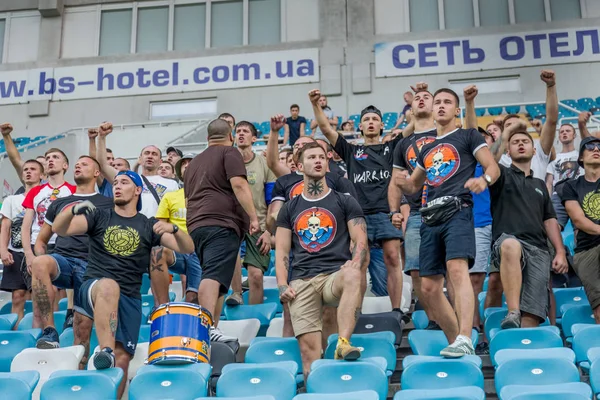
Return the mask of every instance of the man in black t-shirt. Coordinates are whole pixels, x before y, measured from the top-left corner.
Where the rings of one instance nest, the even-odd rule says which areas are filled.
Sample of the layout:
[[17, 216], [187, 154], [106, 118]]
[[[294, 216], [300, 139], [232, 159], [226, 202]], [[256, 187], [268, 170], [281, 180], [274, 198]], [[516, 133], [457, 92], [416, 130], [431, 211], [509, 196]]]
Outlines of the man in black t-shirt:
[[[356, 200], [350, 196], [329, 189], [325, 178], [327, 159], [325, 152], [318, 144], [312, 143], [303, 147], [299, 154], [298, 167], [304, 174], [304, 188], [302, 194], [285, 203], [278, 216], [276, 238], [276, 273], [281, 302], [289, 304], [292, 323], [301, 351], [305, 380], [310, 372], [311, 363], [321, 357], [322, 314], [324, 305], [337, 307], [337, 320], [339, 328], [339, 336], [335, 353], [335, 359], [354, 360], [360, 357], [360, 350], [349, 343], [360, 309], [366, 282], [366, 269], [369, 259], [365, 219], [362, 211]], [[290, 249], [292, 253], [291, 278], [287, 277], [290, 266]]]
[[369, 242], [371, 246], [376, 244], [382, 246], [385, 268], [376, 262], [369, 265], [369, 270], [372, 280], [372, 291], [377, 295], [382, 296], [389, 295], [394, 310], [400, 312], [402, 296], [403, 278], [400, 262], [400, 247], [402, 236], [402, 231], [394, 227], [390, 220], [390, 211], [388, 203], [388, 187], [392, 173], [393, 153], [396, 146], [401, 140], [401, 136], [387, 143], [380, 143], [380, 137], [383, 130], [382, 114], [375, 106], [369, 106], [362, 110], [359, 128], [364, 138], [364, 145], [355, 145], [348, 143], [345, 138], [329, 125], [327, 117], [319, 105], [320, 91], [315, 89], [309, 92], [309, 96], [315, 116], [320, 128], [335, 150], [346, 163], [349, 180], [354, 184], [358, 194], [358, 201], [363, 209], [367, 223]]
[[[453, 90], [442, 88], [433, 95], [433, 112], [438, 134], [436, 140], [423, 146], [417, 158], [417, 167], [409, 178], [398, 176], [396, 182], [406, 194], [414, 194], [422, 191], [423, 195], [420, 212], [423, 220], [421, 227], [420, 263], [421, 289], [426, 307], [440, 326], [451, 344], [441, 351], [441, 355], [452, 358], [474, 353], [471, 337], [474, 308], [474, 296], [468, 270], [473, 265], [476, 252], [471, 192], [480, 193], [498, 178], [498, 167], [480, 134], [474, 129], [466, 130], [455, 128], [455, 118], [460, 112], [458, 96]], [[444, 279], [445, 274], [455, 292], [454, 310], [443, 293]], [[478, 179], [473, 178], [478, 161], [483, 167], [484, 175]]]
[[577, 230], [574, 264], [575, 271], [581, 280], [585, 289], [587, 297], [592, 308], [596, 324], [600, 323], [600, 191], [600, 138], [589, 136], [582, 140], [580, 146], [578, 163], [585, 171], [584, 175], [566, 182], [559, 194], [569, 216]]
[[115, 205], [114, 209], [97, 209], [90, 201], [84, 201], [60, 213], [54, 221], [53, 231], [62, 236], [89, 235], [89, 261], [78, 296], [79, 307], [75, 311], [83, 317], [94, 321], [98, 340], [101, 351], [94, 354], [93, 361], [96, 369], [103, 369], [115, 367], [121, 368], [125, 374], [119, 387], [118, 398], [122, 396], [127, 380], [127, 374], [129, 363], [135, 352], [142, 317], [140, 288], [143, 274], [147, 272], [152, 248], [161, 245], [181, 253], [188, 254], [194, 251], [194, 244], [190, 236], [173, 225], [166, 222], [147, 217], [139, 213], [142, 207], [141, 200], [143, 182], [140, 176], [132, 171], [122, 171], [117, 174], [113, 182], [114, 201]]
[[[79, 307], [78, 294], [88, 262], [88, 251], [89, 241], [87, 235], [67, 236], [57, 236], [52, 254], [39, 256], [34, 259], [32, 266], [32, 294], [35, 316], [40, 319], [43, 334], [37, 342], [36, 347], [42, 349], [59, 348], [59, 336], [54, 324], [53, 308], [55, 293], [52, 287], [53, 285], [61, 289], [74, 289], [73, 306]], [[35, 244], [35, 248], [45, 248], [52, 235], [52, 226], [57, 215], [83, 201], [90, 201], [97, 209], [109, 209], [113, 207], [113, 201], [95, 191], [96, 180], [100, 173], [100, 166], [94, 158], [87, 156], [81, 156], [75, 165], [74, 172], [74, 180], [77, 186], [75, 194], [55, 200], [46, 212], [44, 224], [40, 230]], [[89, 352], [89, 338], [81, 337], [77, 334], [74, 343], [83, 345], [86, 349], [81, 365], [86, 365]], [[83, 331], [78, 328], [77, 333]], [[92, 329], [90, 324], [87, 329]]]
[[[548, 310], [548, 283], [550, 279], [550, 268], [559, 273], [567, 273], [568, 265], [559, 227], [551, 200], [544, 181], [533, 176], [531, 162], [535, 151], [533, 140], [522, 121], [510, 126], [503, 134], [507, 139], [508, 149], [512, 162], [510, 167], [500, 166], [500, 177], [490, 187], [492, 222], [492, 260], [489, 273], [499, 272], [508, 308], [507, 316], [501, 323], [502, 329], [525, 327], [536, 327], [547, 318]], [[548, 238], [557, 251], [553, 261], [550, 255], [547, 243]]]
[[291, 116], [287, 118], [284, 127], [285, 131], [284, 135], [283, 146], [287, 145], [289, 139], [289, 146], [293, 147], [296, 141], [302, 136], [304, 136], [307, 121], [304, 116], [299, 116], [299, 112], [300, 108], [297, 104], [293, 104], [290, 108], [290, 112]]

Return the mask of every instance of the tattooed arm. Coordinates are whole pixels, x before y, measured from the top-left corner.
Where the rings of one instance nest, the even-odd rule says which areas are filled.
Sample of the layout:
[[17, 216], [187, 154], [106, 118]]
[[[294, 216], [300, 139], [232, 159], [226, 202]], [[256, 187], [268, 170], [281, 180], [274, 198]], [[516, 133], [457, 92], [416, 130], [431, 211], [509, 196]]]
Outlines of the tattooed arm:
[[358, 265], [361, 270], [366, 268], [368, 266], [370, 257], [369, 256], [367, 232], [367, 225], [364, 217], [357, 217], [347, 222], [350, 238], [353, 244], [352, 249], [352, 264]]
[[280, 226], [277, 228], [276, 235], [276, 254], [275, 258], [276, 266], [276, 276], [280, 299], [283, 303], [291, 301], [295, 298], [295, 293], [293, 289], [288, 286], [289, 258], [292, 236], [292, 230], [284, 228]]

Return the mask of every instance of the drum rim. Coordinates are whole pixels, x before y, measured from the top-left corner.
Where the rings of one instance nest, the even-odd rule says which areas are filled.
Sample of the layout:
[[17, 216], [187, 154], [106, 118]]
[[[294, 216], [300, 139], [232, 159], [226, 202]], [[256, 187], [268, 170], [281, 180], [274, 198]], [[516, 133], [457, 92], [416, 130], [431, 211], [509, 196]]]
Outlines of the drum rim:
[[152, 311], [153, 312], [149, 315], [149, 319], [150, 318], [157, 312], [167, 307], [185, 307], [190, 308], [201, 311], [209, 316], [211, 315], [209, 311], [205, 308], [199, 305], [194, 303], [184, 302], [168, 302], [170, 303], [165, 303], [160, 305]]

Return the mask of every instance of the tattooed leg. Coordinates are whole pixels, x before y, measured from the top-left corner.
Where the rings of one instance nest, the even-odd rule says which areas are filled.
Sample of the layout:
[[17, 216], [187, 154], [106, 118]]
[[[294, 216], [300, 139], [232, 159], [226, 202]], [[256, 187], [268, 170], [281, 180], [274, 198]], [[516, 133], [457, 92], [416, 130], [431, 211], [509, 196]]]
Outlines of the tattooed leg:
[[345, 338], [349, 339], [355, 327], [357, 319], [360, 314], [360, 309], [362, 302], [361, 279], [363, 272], [357, 268], [343, 267], [336, 275], [333, 285], [333, 294], [342, 293], [337, 311], [337, 317], [339, 336]]
[[160, 246], [152, 248], [149, 270], [151, 281], [151, 287], [155, 302], [155, 306], [169, 302], [169, 284], [170, 280], [168, 267], [174, 263], [174, 253], [170, 250]]
[[93, 324], [93, 320], [75, 311], [74, 318], [73, 328], [74, 332], [74, 345], [80, 345], [84, 346], [84, 354], [81, 360], [79, 365], [79, 369], [82, 370], [86, 369], [89, 357], [90, 349], [91, 332]]
[[94, 306], [94, 318], [98, 342], [101, 348], [108, 347], [115, 350], [115, 335], [117, 328], [118, 307], [120, 295], [120, 290], [118, 285], [114, 280], [105, 278], [98, 281], [92, 288], [91, 295]]
[[55, 298], [55, 291], [53, 286], [51, 277], [55, 276], [57, 272], [56, 262], [51, 256], [40, 256], [35, 259], [32, 265], [32, 293], [34, 317], [34, 328], [45, 328], [50, 326], [54, 327], [53, 305]]

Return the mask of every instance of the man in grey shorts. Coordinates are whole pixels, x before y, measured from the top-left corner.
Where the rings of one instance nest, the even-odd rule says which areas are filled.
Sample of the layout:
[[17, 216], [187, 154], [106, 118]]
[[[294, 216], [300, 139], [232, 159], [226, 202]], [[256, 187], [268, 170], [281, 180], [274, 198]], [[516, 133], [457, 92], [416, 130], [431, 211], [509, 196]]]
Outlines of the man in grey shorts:
[[[548, 309], [550, 268], [558, 273], [567, 273], [568, 267], [559, 227], [549, 194], [545, 184], [542, 180], [533, 177], [531, 169], [531, 160], [534, 153], [533, 140], [523, 123], [519, 122], [507, 128], [508, 149], [512, 162], [510, 167], [500, 166], [500, 178], [489, 187], [491, 199], [493, 249], [490, 273], [499, 271], [505, 294], [509, 312], [501, 324], [502, 329], [537, 326], [547, 318]], [[548, 238], [557, 251], [553, 261], [550, 257], [547, 242]]]

